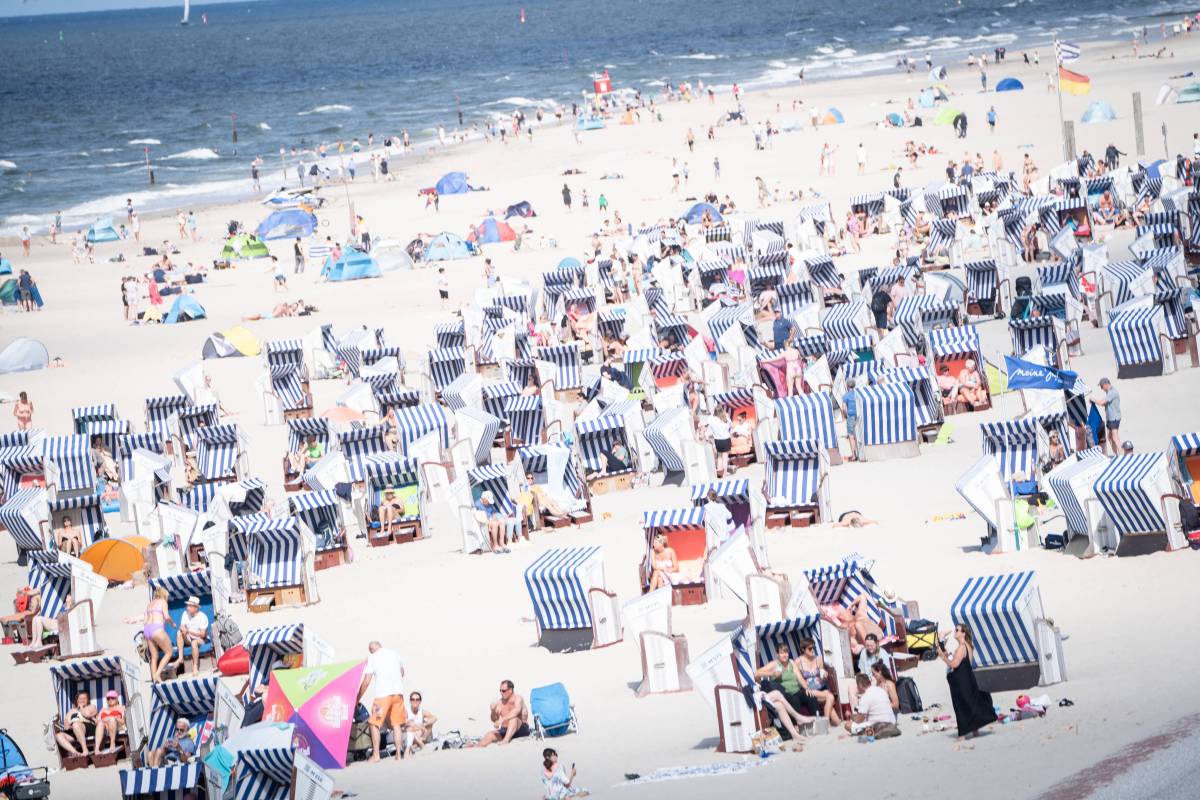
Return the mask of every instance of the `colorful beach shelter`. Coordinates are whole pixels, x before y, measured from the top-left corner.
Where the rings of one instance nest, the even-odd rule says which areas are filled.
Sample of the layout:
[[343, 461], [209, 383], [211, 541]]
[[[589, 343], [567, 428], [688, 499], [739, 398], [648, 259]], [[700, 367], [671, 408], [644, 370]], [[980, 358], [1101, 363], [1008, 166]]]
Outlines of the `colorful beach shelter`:
[[86, 241], [93, 243], [117, 241], [121, 238], [114, 227], [111, 219], [97, 219], [89, 228], [86, 234]]
[[346, 248], [339, 259], [335, 262], [331, 257], [327, 259], [322, 271], [322, 276], [328, 280], [337, 282], [344, 281], [380, 277], [382, 273], [378, 264], [373, 257], [368, 254], [352, 248]]
[[261, 350], [261, 342], [247, 329], [239, 325], [222, 332], [218, 332], [211, 335], [203, 346], [202, 355], [203, 359], [220, 358], [236, 356], [257, 356]]
[[49, 357], [46, 347], [39, 341], [23, 337], [19, 337], [8, 344], [0, 353], [0, 374], [29, 371], [43, 369], [48, 365]]
[[288, 723], [294, 725], [293, 742], [322, 768], [344, 768], [358, 690], [366, 661], [349, 661], [329, 665], [272, 671], [264, 702], [263, 722]]
[[0, 275], [4, 275], [13, 274], [13, 267], [10, 261], [4, 258], [0, 258]]
[[464, 240], [455, 234], [447, 232], [443, 232], [434, 237], [426, 248], [423, 257], [425, 261], [435, 261], [459, 259], [472, 257], [473, 253], [471, 246]]
[[576, 130], [582, 131], [602, 129], [606, 126], [602, 117], [594, 116], [586, 116], [582, 115], [577, 118], [575, 126]]
[[1018, 79], [1010, 77], [1006, 77], [997, 83], [995, 87], [995, 92], [1019, 91], [1024, 89], [1023, 83]]
[[467, 174], [463, 172], [451, 172], [446, 174], [439, 179], [435, 186], [436, 190], [439, 195], [448, 195], [466, 193], [470, 191]]
[[522, 201], [515, 204], [508, 206], [505, 212], [505, 220], [514, 216], [525, 218], [538, 216], [532, 206], [528, 201]]
[[886, 119], [888, 123], [896, 127], [902, 127], [904, 123], [901, 115], [893, 112], [886, 115], [885, 119]]
[[264, 258], [270, 257], [270, 253], [265, 243], [257, 237], [246, 233], [242, 233], [227, 239], [220, 255], [221, 259], [225, 261]]
[[1196, 83], [1184, 88], [1178, 92], [1177, 103], [1183, 103], [1200, 102], [1200, 83]]
[[957, 109], [949, 106], [945, 106], [938, 111], [933, 120], [935, 125], [948, 125], [952, 124], [954, 120], [961, 112]]
[[921, 91], [918, 100], [919, 106], [923, 108], [933, 108], [935, 105], [935, 95], [933, 89], [926, 89]]
[[468, 241], [480, 244], [512, 241], [516, 240], [516, 234], [507, 223], [499, 221], [494, 216], [488, 216], [477, 226], [472, 227]]
[[256, 232], [259, 239], [268, 240], [309, 236], [316, 229], [317, 219], [315, 215], [302, 209], [287, 209], [272, 213], [257, 227]]
[[1110, 121], [1116, 119], [1116, 115], [1111, 105], [1103, 101], [1096, 101], [1088, 106], [1081, 118], [1081, 123], [1092, 123]]
[[123, 583], [130, 580], [133, 574], [143, 568], [145, 564], [143, 550], [152, 544], [144, 537], [131, 536], [123, 538], [108, 538], [98, 540], [80, 554], [80, 559], [92, 566], [95, 573], [109, 580]]
[[206, 318], [206, 310], [193, 295], [179, 295], [175, 300], [170, 310], [163, 319], [164, 324], [172, 324]]
[[825, 113], [821, 120], [821, 125], [840, 124], [845, 122], [844, 116], [838, 109], [831, 107]]
[[717, 208], [708, 203], [698, 202], [691, 207], [686, 213], [684, 217], [689, 224], [700, 224], [703, 220], [706, 214], [711, 222], [716, 223], [723, 221], [723, 217]]

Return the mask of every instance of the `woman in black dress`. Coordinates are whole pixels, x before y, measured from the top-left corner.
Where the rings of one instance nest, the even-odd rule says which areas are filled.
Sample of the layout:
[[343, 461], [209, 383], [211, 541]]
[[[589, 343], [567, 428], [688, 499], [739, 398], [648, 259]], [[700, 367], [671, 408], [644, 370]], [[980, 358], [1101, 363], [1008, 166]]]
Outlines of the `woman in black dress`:
[[948, 654], [943, 643], [939, 641], [938, 654], [948, 667], [947, 677], [957, 724], [959, 740], [976, 735], [981, 728], [996, 721], [991, 695], [979, 689], [971, 663], [974, 654], [973, 637], [967, 624], [955, 625], [953, 636], [958, 645], [952, 656]]

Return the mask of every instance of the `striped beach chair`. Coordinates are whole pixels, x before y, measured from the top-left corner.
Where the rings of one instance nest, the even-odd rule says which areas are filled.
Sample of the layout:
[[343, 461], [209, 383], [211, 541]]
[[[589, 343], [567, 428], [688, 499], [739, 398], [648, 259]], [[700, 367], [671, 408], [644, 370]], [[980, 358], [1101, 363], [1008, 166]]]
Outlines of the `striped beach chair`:
[[476, 371], [469, 370], [462, 373], [441, 390], [441, 400], [451, 411], [458, 411], [469, 407], [482, 408], [482, 378]]
[[135, 450], [142, 450], [156, 455], [165, 457], [166, 451], [166, 438], [162, 432], [149, 432], [145, 433], [137, 433], [125, 434], [118, 437], [117, 448], [113, 451], [120, 459], [122, 482], [132, 477], [133, 461], [133, 454]]
[[782, 439], [764, 443], [766, 498], [766, 527], [795, 526], [803, 527], [829, 519], [831, 513], [828, 489], [828, 452], [819, 442], [809, 439]]
[[50, 546], [50, 518], [48, 494], [45, 489], [37, 487], [29, 487], [13, 491], [0, 506], [0, 521], [12, 537], [20, 558], [28, 553], [46, 551]]
[[1174, 458], [1172, 466], [1176, 477], [1184, 494], [1190, 496], [1194, 502], [1200, 503], [1200, 432], [1173, 435], [1171, 441], [1171, 448]]
[[76, 407], [72, 408], [73, 432], [78, 435], [86, 434], [88, 423], [93, 422], [115, 421], [119, 419], [118, 413], [114, 403], [103, 403], [94, 405]]
[[[541, 554], [524, 572], [524, 581], [533, 608], [536, 624], [537, 644], [555, 652], [567, 652], [590, 648], [602, 643], [595, 634], [594, 623], [599, 622], [593, 615], [593, 604], [610, 605], [614, 596], [607, 592], [602, 548], [597, 546], [553, 548]], [[619, 611], [614, 605], [608, 615]]]
[[[101, 704], [108, 691], [117, 691], [120, 704], [127, 708], [141, 708], [140, 679], [137, 665], [120, 656], [98, 656], [52, 665], [49, 670], [56, 703], [56, 714], [50, 724], [53, 732], [64, 731], [64, 722], [73, 707], [78, 694], [85, 691], [94, 703]], [[145, 734], [141, 714], [127, 712], [126, 733], [118, 736], [117, 760], [129, 758], [129, 742], [140, 741]], [[88, 766], [89, 756], [72, 757], [56, 743], [54, 749], [59, 758], [60, 766], [67, 770]]]
[[821, 326], [828, 339], [844, 339], [867, 335], [874, 327], [874, 318], [867, 304], [858, 300], [836, 304], [826, 309], [821, 320]]
[[454, 412], [454, 418], [457, 440], [471, 443], [476, 465], [486, 463], [490, 460], [492, 451], [507, 423], [503, 418], [495, 416], [478, 408], [465, 408]]
[[196, 430], [196, 460], [197, 468], [202, 479], [208, 482], [226, 482], [239, 480], [241, 474], [245, 468], [245, 441], [236, 423], [203, 428]]
[[440, 448], [448, 448], [450, 443], [453, 418], [444, 406], [431, 403], [423, 403], [415, 406], [398, 409], [395, 413], [400, 450], [407, 455], [414, 442], [431, 433], [436, 434], [436, 439]]
[[884, 632], [880, 644], [892, 652], [907, 652], [903, 615], [897, 611], [890, 610], [880, 587], [872, 575], [873, 563], [853, 554], [836, 563], [813, 569], [806, 569], [804, 573], [814, 600], [820, 606], [839, 606], [847, 609], [861, 596], [865, 595], [869, 600], [864, 605], [867, 615]]
[[[293, 494], [288, 497], [288, 512], [312, 535], [315, 545], [314, 571], [346, 563], [348, 558], [350, 532], [349, 523], [354, 513], [350, 503], [328, 489]], [[368, 458], [368, 470], [380, 460], [391, 461], [396, 455], [390, 453], [383, 456], [373, 456]]]
[[563, 400], [570, 399], [582, 385], [581, 368], [581, 344], [577, 342], [536, 348], [536, 360], [550, 362], [553, 366], [554, 389], [556, 393], [567, 393], [558, 397]]
[[100, 496], [94, 495], [62, 496], [48, 502], [48, 507], [53, 527], [60, 528], [64, 519], [70, 518], [72, 525], [80, 532], [84, 550], [96, 541], [108, 537], [108, 528]]
[[172, 429], [169, 422], [171, 415], [189, 406], [191, 402], [187, 396], [182, 394], [162, 396], [145, 398], [145, 423], [147, 432], [158, 433], [168, 437]]
[[591, 499], [578, 457], [573, 449], [561, 443], [549, 443], [520, 448], [517, 452], [524, 472], [567, 512], [566, 516], [555, 516], [546, 511], [541, 522], [552, 527], [563, 527], [568, 524], [581, 524], [592, 521]]
[[[425, 529], [425, 499], [419, 464], [416, 459], [390, 453], [371, 457], [366, 460], [366, 498], [363, 511], [369, 546], [377, 546], [414, 541], [423, 537]], [[394, 520], [388, 533], [384, 533], [380, 515], [385, 493], [389, 491], [393, 492], [393, 502], [402, 507], [402, 513]], [[327, 501], [323, 505], [327, 510], [321, 513], [329, 514], [333, 504]], [[347, 551], [350, 547], [346, 536], [343, 540]], [[318, 560], [323, 552], [318, 544]], [[343, 503], [343, 518], [348, 511]], [[297, 509], [292, 512], [300, 515], [304, 513]]]
[[287, 449], [282, 461], [285, 491], [294, 491], [303, 487], [302, 477], [303, 469], [293, 471], [290, 455], [300, 453], [305, 446], [308, 438], [312, 437], [321, 448], [322, 453], [329, 454], [333, 440], [328, 419], [321, 417], [317, 418], [303, 418], [291, 419], [287, 421], [288, 434]]
[[[198, 743], [206, 743], [215, 733], [221, 740], [228, 736], [228, 731], [215, 732], [213, 728], [217, 714], [218, 676], [184, 678], [150, 685], [151, 702], [147, 737], [143, 744], [143, 756], [163, 746], [172, 736], [177, 719], [187, 719], [196, 732]], [[203, 764], [199, 761], [186, 764], [176, 764], [154, 768], [121, 770], [122, 793], [125, 797], [150, 796], [172, 796], [196, 789], [203, 776]]]
[[841, 456], [838, 447], [838, 434], [833, 415], [834, 402], [830, 392], [819, 391], [805, 395], [795, 395], [775, 400], [776, 415], [779, 420], [779, 440], [812, 440], [818, 442], [827, 452], [830, 465], [841, 464]]
[[[991, 392], [981, 348], [981, 343], [978, 331], [972, 324], [963, 326], [942, 328], [929, 331], [929, 352], [933, 359], [933, 367], [936, 375], [945, 366], [950, 376], [956, 378], [965, 367], [968, 360], [974, 360], [981, 384], [988, 394], [988, 405], [974, 410], [983, 410], [991, 406]], [[966, 403], [956, 401], [948, 404], [942, 403], [944, 414], [962, 413], [970, 410]], [[941, 392], [937, 389], [937, 395], [941, 397]]]
[[234, 796], [240, 800], [288, 800], [292, 795], [292, 788], [296, 778], [295, 774], [296, 750], [293, 740], [293, 726], [289, 725], [278, 731], [278, 741], [272, 746], [258, 746], [237, 752], [233, 778]]
[[262, 613], [277, 607], [307, 605], [317, 602], [314, 579], [311, 574], [316, 546], [312, 533], [306, 528], [302, 528], [295, 517], [275, 518], [258, 518], [247, 526], [246, 596], [249, 612]]
[[923, 349], [928, 331], [938, 327], [947, 327], [959, 324], [961, 307], [959, 303], [927, 295], [911, 295], [902, 298], [895, 308], [893, 316], [894, 322], [903, 330], [905, 341], [910, 347]]
[[529, 396], [520, 395], [506, 399], [504, 407], [504, 416], [508, 424], [508, 445], [513, 447], [536, 444], [544, 441], [544, 424], [543, 401], [540, 395]]
[[1115, 541], [1110, 548], [1119, 556], [1137, 555], [1185, 547], [1187, 542], [1180, 525], [1178, 506], [1179, 497], [1170, 476], [1169, 458], [1162, 452], [1146, 452], [1118, 456], [1110, 460], [1093, 485], [1095, 497], [1103, 508]]
[[1065, 368], [1068, 360], [1066, 349], [1067, 332], [1065, 322], [1049, 315], [1024, 319], [1010, 319], [1008, 323], [1013, 354], [1019, 357], [1037, 347], [1043, 347], [1050, 357], [1050, 365], [1059, 368]]
[[640, 586], [643, 593], [649, 591], [655, 569], [653, 544], [658, 535], [665, 537], [667, 546], [676, 552], [676, 571], [664, 576], [672, 589], [672, 605], [695, 605], [707, 602], [707, 585], [706, 564], [708, 553], [707, 531], [704, 526], [704, 506], [689, 506], [680, 508], [645, 510], [642, 515], [641, 523], [646, 543], [645, 555], [639, 567]]
[[96, 487], [97, 479], [90, 455], [89, 439], [84, 435], [45, 437], [42, 443], [42, 459], [46, 486], [52, 496], [76, 496], [80, 494], [94, 494]]
[[43, 446], [40, 441], [31, 445], [28, 441], [28, 433], [23, 430], [0, 435], [0, 501], [13, 495], [18, 491], [23, 480], [34, 477], [41, 478], [44, 472]]
[[686, 471], [685, 452], [685, 442], [695, 442], [690, 412], [686, 407], [676, 406], [664, 410], [648, 423], [641, 433], [654, 455], [659, 469], [666, 475], [681, 475]]
[[1167, 335], [1165, 315], [1161, 306], [1148, 298], [1132, 301], [1111, 311], [1108, 318], [1107, 329], [1120, 379], [1164, 375], [1174, 371], [1176, 364], [1174, 347]]
[[193, 446], [197, 430], [203, 427], [214, 427], [220, 424], [217, 403], [208, 403], [204, 404], [187, 406], [176, 411], [177, 430], [171, 432], [178, 440], [179, 452], [183, 452], [185, 448]]
[[289, 419], [311, 415], [313, 407], [312, 395], [307, 391], [303, 364], [281, 363], [269, 366], [269, 375], [271, 390], [279, 400], [283, 410], [285, 419]]
[[[186, 601], [193, 595], [200, 601], [199, 608], [210, 621], [206, 639], [199, 649], [199, 658], [210, 658], [214, 667], [223, 653], [216, 623], [218, 615], [226, 614], [226, 598], [222, 591], [215, 591], [211, 573], [205, 570], [155, 578], [148, 581], [149, 596], [152, 601], [158, 588], [166, 589], [167, 595], [168, 614], [177, 631], [186, 609]], [[185, 645], [182, 651], [175, 651], [176, 658], [191, 659], [192, 645]]]
[[484, 382], [481, 389], [483, 407], [486, 412], [496, 417], [505, 418], [504, 406], [509, 399], [520, 395], [523, 384], [519, 381], [510, 379], [505, 381], [489, 382]]
[[858, 440], [859, 458], [866, 461], [886, 459], [892, 457], [914, 457], [919, 455], [918, 417], [916, 398], [909, 384], [889, 384], [861, 386], [856, 389], [860, 422]]
[[[594, 419], [577, 421], [575, 427], [576, 442], [580, 450], [590, 489], [594, 494], [631, 487], [633, 474], [640, 468], [633, 436], [640, 433], [643, 426], [640, 404], [635, 401], [624, 401], [611, 406], [600, 416]], [[619, 444], [627, 454], [626, 459], [620, 459], [614, 452]]]
[[1096, 480], [1108, 465], [1108, 458], [1100, 452], [1086, 454], [1080, 453], [1058, 466], [1047, 475], [1046, 481], [1048, 488], [1063, 516], [1068, 540], [1078, 537], [1084, 537], [1088, 543], [1081, 555], [1088, 556], [1100, 553], [1109, 543], [1107, 531], [1101, 531], [1104, 520], [1103, 508], [1099, 504], [1093, 489]]
[[430, 349], [427, 354], [427, 363], [428, 373], [431, 377], [435, 391], [440, 392], [466, 370], [465, 350], [460, 347]]
[[973, 666], [976, 680], [984, 691], [1012, 691], [1055, 684], [1066, 680], [1066, 667], [1063, 655], [1061, 634], [1045, 613], [1035, 571], [1026, 571], [1000, 575], [968, 578], [950, 606], [951, 617], [955, 625], [966, 624], [972, 633], [974, 648]]

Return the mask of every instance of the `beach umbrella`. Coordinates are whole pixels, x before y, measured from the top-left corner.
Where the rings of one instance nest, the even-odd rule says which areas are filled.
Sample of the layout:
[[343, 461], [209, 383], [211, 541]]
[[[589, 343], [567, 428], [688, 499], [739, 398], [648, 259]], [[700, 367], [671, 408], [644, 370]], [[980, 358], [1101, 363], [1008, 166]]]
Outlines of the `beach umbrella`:
[[142, 569], [145, 564], [142, 550], [150, 545], [149, 540], [138, 536], [130, 536], [125, 538], [110, 538], [98, 540], [80, 554], [80, 559], [92, 566], [94, 572], [111, 581], [122, 583], [130, 581], [134, 573]]
[[263, 721], [294, 724], [293, 740], [299, 747], [322, 768], [344, 768], [359, 686], [366, 662], [359, 660], [333, 664], [272, 672], [264, 700]]
[[1019, 80], [1015, 78], [1007, 77], [998, 82], [995, 87], [995, 92], [1019, 91], [1024, 89], [1023, 83]]
[[319, 415], [333, 422], [345, 423], [352, 422], [361, 422], [365, 421], [365, 416], [360, 412], [345, 406], [336, 406], [325, 410]]
[[961, 113], [958, 109], [947, 106], [940, 109], [934, 117], [933, 124], [940, 125], [951, 125], [956, 117]]
[[1163, 84], [1158, 92], [1156, 99], [1156, 104], [1160, 105], [1178, 102], [1179, 93], [1169, 84]]
[[1176, 102], [1181, 103], [1200, 102], [1200, 82], [1189, 86], [1179, 91]]
[[886, 116], [886, 120], [891, 124], [895, 126], [899, 127], [903, 125], [903, 118], [899, 114], [892, 112], [894, 113], [890, 113]]
[[820, 122], [824, 125], [835, 124], [841, 124], [845, 122], [844, 117], [838, 109], [830, 107]]
[[1088, 106], [1081, 118], [1081, 123], [1092, 123], [1108, 121], [1116, 119], [1116, 114], [1112, 107], [1104, 101], [1096, 101]]
[[557, 268], [560, 269], [579, 269], [582, 265], [578, 258], [570, 257], [565, 257], [558, 263]]

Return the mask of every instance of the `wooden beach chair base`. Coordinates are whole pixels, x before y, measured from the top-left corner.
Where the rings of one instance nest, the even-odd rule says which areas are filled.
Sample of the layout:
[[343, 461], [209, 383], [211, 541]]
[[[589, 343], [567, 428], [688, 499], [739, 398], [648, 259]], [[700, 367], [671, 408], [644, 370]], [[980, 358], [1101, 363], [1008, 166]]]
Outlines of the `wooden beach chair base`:
[[342, 565], [348, 562], [347, 547], [344, 546], [339, 548], [334, 548], [327, 550], [317, 552], [314, 556], [314, 571], [319, 571]]
[[863, 461], [882, 461], [895, 458], [914, 458], [920, 456], [919, 440], [878, 445], [860, 445], [859, 459]]
[[59, 649], [57, 644], [50, 644], [18, 651], [12, 654], [16, 664], [35, 663], [39, 663], [53, 657], [57, 654]]
[[936, 441], [942, 426], [942, 422], [930, 425], [922, 426], [918, 429], [920, 439], [925, 443], [931, 443]]
[[616, 491], [631, 489], [634, 475], [632, 471], [611, 475], [603, 475], [591, 478], [588, 480], [589, 489], [592, 494], [603, 494]]
[[1152, 533], [1126, 534], [1121, 537], [1116, 550], [1116, 555], [1120, 557], [1146, 555], [1154, 553], [1168, 551], [1170, 547], [1167, 534], [1163, 532], [1156, 532]]

